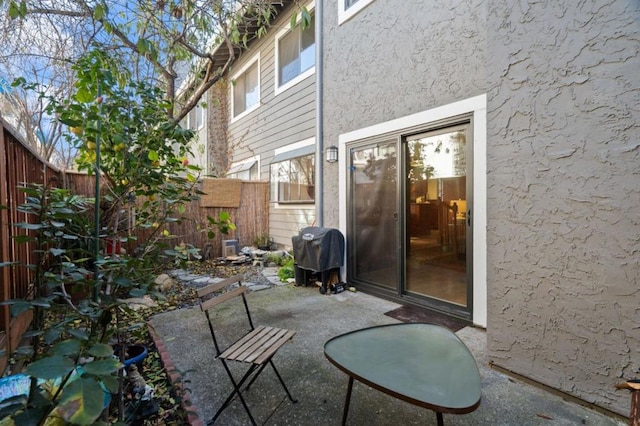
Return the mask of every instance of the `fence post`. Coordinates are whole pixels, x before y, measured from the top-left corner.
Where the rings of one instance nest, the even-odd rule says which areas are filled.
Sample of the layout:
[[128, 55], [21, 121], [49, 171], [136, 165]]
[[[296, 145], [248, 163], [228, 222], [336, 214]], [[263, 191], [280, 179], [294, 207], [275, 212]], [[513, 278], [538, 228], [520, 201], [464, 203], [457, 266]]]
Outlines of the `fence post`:
[[[8, 207], [9, 202], [8, 197], [7, 162], [6, 143], [4, 121], [0, 117], [0, 206]], [[9, 217], [8, 210], [4, 208], [0, 208], [0, 263], [11, 261], [9, 252], [10, 248]], [[10, 323], [9, 306], [0, 306], [0, 349], [4, 349], [9, 353], [11, 348], [9, 325]], [[6, 267], [0, 267], [0, 301], [4, 301], [10, 299], [10, 270]], [[0, 374], [3, 372], [6, 366], [8, 356], [0, 358]]]

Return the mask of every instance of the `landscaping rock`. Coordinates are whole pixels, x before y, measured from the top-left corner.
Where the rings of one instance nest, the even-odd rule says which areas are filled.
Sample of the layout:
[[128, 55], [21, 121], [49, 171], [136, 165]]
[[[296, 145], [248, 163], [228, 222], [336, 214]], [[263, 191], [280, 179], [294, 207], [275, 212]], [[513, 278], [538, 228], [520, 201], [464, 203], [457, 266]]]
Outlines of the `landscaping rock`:
[[151, 299], [148, 295], [143, 296], [145, 297], [139, 298], [129, 298], [122, 301], [127, 304], [132, 310], [136, 311], [140, 309], [153, 308], [158, 306], [155, 301]]
[[172, 278], [167, 274], [162, 274], [158, 276], [157, 276], [155, 280], [154, 281], [157, 286], [158, 289], [162, 292], [166, 292], [175, 286], [176, 283], [174, 279]]

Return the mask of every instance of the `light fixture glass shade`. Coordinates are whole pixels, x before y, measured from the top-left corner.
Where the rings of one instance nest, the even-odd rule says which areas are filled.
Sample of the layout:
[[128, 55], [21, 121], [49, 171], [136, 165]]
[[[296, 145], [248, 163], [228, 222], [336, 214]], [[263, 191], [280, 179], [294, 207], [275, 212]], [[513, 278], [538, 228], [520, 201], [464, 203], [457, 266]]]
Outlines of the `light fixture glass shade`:
[[338, 149], [336, 146], [332, 145], [326, 148], [326, 158], [327, 162], [333, 163], [338, 161]]

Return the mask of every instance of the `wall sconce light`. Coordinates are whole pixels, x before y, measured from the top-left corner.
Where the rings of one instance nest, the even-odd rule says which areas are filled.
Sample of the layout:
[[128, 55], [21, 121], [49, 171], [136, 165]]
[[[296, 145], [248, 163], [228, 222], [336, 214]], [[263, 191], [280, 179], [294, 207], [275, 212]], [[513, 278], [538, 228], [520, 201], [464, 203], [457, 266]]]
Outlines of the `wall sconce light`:
[[332, 145], [326, 148], [326, 161], [330, 163], [333, 163], [338, 161], [338, 148], [334, 145]]

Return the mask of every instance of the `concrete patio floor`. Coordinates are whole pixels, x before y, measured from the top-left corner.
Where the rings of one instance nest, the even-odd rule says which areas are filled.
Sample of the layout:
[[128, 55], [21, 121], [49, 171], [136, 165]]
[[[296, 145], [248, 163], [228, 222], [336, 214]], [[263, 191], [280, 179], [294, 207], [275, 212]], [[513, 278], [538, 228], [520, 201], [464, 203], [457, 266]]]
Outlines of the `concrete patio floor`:
[[[325, 358], [322, 345], [332, 337], [356, 329], [382, 324], [399, 322], [383, 314], [400, 305], [358, 292], [346, 292], [335, 295], [320, 295], [317, 288], [286, 285], [248, 293], [248, 299], [256, 325], [262, 324], [296, 330], [295, 338], [277, 353], [273, 360], [289, 389], [299, 403], [291, 404], [272, 370], [267, 368], [245, 395], [253, 416], [259, 424], [278, 425], [340, 425], [348, 377]], [[456, 333], [472, 352], [479, 367], [482, 383], [482, 401], [477, 411], [462, 415], [444, 414], [444, 425], [626, 425], [622, 419], [607, 416], [505, 375], [488, 367], [486, 355], [486, 336], [482, 329], [466, 327]], [[197, 308], [186, 308], [159, 314], [152, 318], [151, 325], [167, 359], [180, 373], [190, 394], [190, 400], [197, 417], [191, 424], [206, 424], [231, 390], [231, 384], [220, 362], [214, 358], [215, 351], [204, 314]], [[411, 405], [355, 381], [348, 419], [349, 425], [436, 425], [436, 415], [432, 411]], [[251, 424], [240, 402], [236, 398], [215, 423], [221, 425], [242, 425]], [[223, 323], [234, 324], [238, 319], [235, 309], [222, 309], [219, 318]]]

